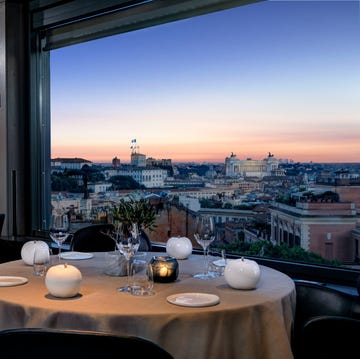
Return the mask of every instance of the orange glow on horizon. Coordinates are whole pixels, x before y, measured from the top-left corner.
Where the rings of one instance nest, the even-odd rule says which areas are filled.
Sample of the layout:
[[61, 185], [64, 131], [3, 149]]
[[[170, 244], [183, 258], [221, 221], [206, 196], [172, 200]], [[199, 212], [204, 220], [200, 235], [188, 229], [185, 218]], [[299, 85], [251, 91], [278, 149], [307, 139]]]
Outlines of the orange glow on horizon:
[[[144, 146], [139, 148], [138, 152], [146, 155], [147, 158], [151, 157], [157, 159], [170, 159], [174, 162], [201, 162], [224, 163], [226, 157], [230, 156], [232, 152], [241, 160], [249, 158], [256, 160], [260, 160], [266, 158], [269, 152], [273, 153], [275, 158], [292, 160], [295, 162], [359, 162], [360, 157], [359, 150], [354, 152], [355, 144], [346, 144], [338, 147], [334, 145], [331, 147], [321, 144], [316, 144], [305, 146], [286, 145], [286, 149], [282, 148], [281, 144], [263, 145], [256, 144], [256, 150], [250, 147], [238, 146], [224, 146], [219, 145], [213, 146], [209, 145], [200, 149], [195, 146], [189, 146], [185, 147], [181, 145], [159, 149], [159, 146]], [[66, 158], [83, 158], [90, 161], [98, 163], [110, 163], [115, 156], [120, 159], [121, 163], [130, 163], [131, 148], [127, 149], [112, 148], [112, 146], [84, 146], [72, 147], [53, 146], [51, 155], [51, 159], [59, 157]]]

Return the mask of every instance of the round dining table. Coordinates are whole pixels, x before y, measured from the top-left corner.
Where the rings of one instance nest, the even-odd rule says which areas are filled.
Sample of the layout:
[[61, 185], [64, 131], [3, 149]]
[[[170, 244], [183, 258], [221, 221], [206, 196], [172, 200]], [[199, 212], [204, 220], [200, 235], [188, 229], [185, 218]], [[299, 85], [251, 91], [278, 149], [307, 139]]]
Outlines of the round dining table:
[[[260, 279], [255, 289], [248, 290], [234, 289], [227, 284], [223, 275], [208, 280], [194, 279], [194, 274], [200, 272], [203, 266], [203, 257], [192, 253], [188, 259], [179, 260], [179, 274], [175, 281], [168, 283], [155, 282], [152, 296], [134, 296], [129, 293], [119, 292], [117, 288], [126, 284], [127, 276], [114, 276], [106, 274], [106, 252], [95, 252], [82, 259], [67, 259], [66, 262], [78, 268], [82, 275], [80, 291], [76, 296], [69, 298], [58, 298], [51, 295], [46, 287], [45, 278], [34, 274], [32, 266], [25, 264], [21, 259], [0, 264], [0, 279], [9, 276], [25, 277], [27, 281], [18, 285], [7, 286], [0, 281], [0, 329], [40, 327], [45, 328], [72, 329], [111, 332], [119, 334], [139, 336], [150, 340], [158, 344], [166, 350], [176, 359], [227, 359], [238, 358], [288, 359], [293, 358], [291, 343], [296, 300], [294, 281], [286, 275], [276, 270], [260, 265]], [[182, 301], [169, 303], [168, 299], [183, 293], [199, 293], [211, 299], [215, 294], [219, 299], [218, 303], [209, 301], [202, 306], [184, 306]], [[162, 253], [147, 252], [142, 255], [147, 260]], [[52, 265], [58, 264], [58, 257], [52, 256]]]

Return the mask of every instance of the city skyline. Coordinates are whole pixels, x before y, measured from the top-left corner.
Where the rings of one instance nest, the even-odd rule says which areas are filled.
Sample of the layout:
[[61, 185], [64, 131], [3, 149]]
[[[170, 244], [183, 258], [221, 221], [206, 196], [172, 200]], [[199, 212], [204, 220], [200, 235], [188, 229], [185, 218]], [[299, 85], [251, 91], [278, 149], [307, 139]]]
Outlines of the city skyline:
[[123, 162], [129, 162], [131, 139], [137, 138], [140, 152], [157, 159], [170, 158], [175, 162], [222, 162], [233, 152], [240, 159], [264, 159], [270, 151], [277, 158], [287, 158], [299, 162], [360, 162], [360, 156], [360, 100], [360, 41], [359, 6], [357, 1], [342, 2], [332, 1], [309, 2], [293, 1], [267, 1], [144, 29], [54, 50], [50, 53], [51, 67], [51, 87], [52, 157], [82, 157], [94, 162], [110, 162], [116, 156]]

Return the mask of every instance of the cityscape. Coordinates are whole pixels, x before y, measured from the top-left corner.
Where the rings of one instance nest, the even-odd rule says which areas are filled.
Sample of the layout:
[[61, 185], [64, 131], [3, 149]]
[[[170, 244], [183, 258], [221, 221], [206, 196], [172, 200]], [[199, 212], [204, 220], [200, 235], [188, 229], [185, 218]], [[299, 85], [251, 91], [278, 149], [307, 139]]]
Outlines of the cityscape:
[[[218, 239], [211, 247], [248, 254], [276, 257], [281, 251], [292, 260], [313, 260], [332, 265], [356, 265], [360, 258], [360, 196], [359, 99], [358, 62], [360, 51], [359, 40], [358, 2], [265, 1], [95, 40], [51, 51], [51, 161], [53, 205], [61, 203], [71, 217], [73, 230], [87, 223], [111, 222], [111, 208], [122, 200], [147, 198], [157, 209], [157, 229], [147, 233], [153, 242], [165, 243], [170, 236], [185, 235], [193, 241], [192, 222], [198, 215], [213, 216], [217, 221]], [[129, 138], [136, 128], [136, 138]]]
[[141, 153], [139, 145], [132, 145], [129, 153], [130, 163], [124, 163], [115, 156], [110, 163], [94, 163], [82, 158], [55, 158], [51, 160], [53, 208], [60, 206], [69, 213], [73, 231], [90, 223], [107, 223], [112, 221], [111, 210], [121, 199], [132, 200], [146, 199], [157, 208], [156, 230], [146, 232], [153, 243], [165, 243], [171, 236], [187, 236], [197, 246], [193, 238], [193, 220], [200, 214], [214, 217], [218, 227], [218, 246], [233, 247], [240, 243], [267, 243], [302, 249], [320, 256], [324, 262], [355, 266], [359, 261], [360, 221], [360, 163], [299, 163], [289, 160], [280, 160], [270, 151], [261, 160], [243, 159], [232, 151], [223, 163], [197, 163], [193, 162], [173, 163], [171, 159], [156, 159]]

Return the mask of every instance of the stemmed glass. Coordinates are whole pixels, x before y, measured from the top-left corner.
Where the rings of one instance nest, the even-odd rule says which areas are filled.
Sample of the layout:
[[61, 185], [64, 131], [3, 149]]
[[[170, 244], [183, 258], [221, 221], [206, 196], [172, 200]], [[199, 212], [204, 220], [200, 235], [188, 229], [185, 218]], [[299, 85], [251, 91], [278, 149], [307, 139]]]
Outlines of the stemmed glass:
[[124, 256], [127, 262], [127, 285], [122, 287], [118, 288], [119, 291], [124, 292], [130, 292], [130, 262], [132, 258], [137, 251], [140, 245], [140, 236], [138, 226], [136, 223], [128, 223], [122, 222], [118, 224], [116, 234], [116, 244], [117, 248]]
[[61, 256], [61, 247], [65, 240], [68, 238], [69, 234], [69, 222], [68, 218], [66, 214], [57, 212], [58, 213], [53, 214], [51, 218], [50, 228], [49, 233], [50, 237], [58, 246], [58, 256], [60, 262]]
[[217, 274], [209, 271], [208, 255], [208, 251], [210, 244], [214, 241], [215, 237], [215, 226], [213, 218], [204, 216], [198, 216], [195, 221], [195, 228], [194, 237], [198, 244], [200, 244], [203, 249], [204, 261], [204, 272], [200, 273], [194, 275], [195, 278], [206, 280], [215, 278]]

